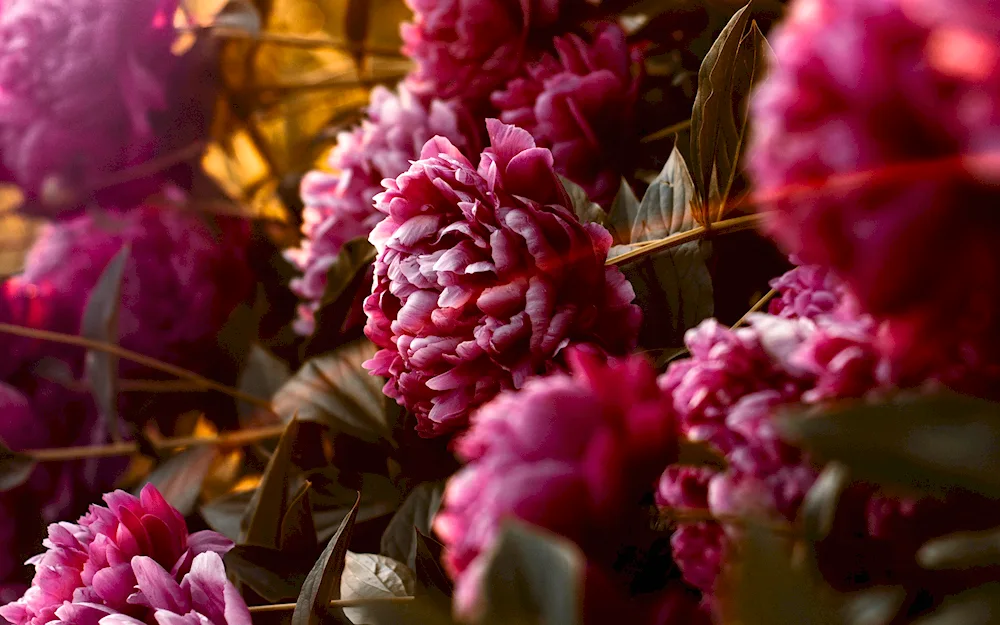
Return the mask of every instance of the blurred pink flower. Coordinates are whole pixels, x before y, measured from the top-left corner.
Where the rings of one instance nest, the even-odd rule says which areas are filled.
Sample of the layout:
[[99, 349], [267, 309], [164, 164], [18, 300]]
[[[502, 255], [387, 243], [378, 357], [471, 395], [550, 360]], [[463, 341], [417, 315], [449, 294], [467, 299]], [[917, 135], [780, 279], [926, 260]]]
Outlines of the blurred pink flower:
[[794, 268], [769, 283], [778, 292], [778, 296], [769, 303], [769, 310], [771, 314], [786, 318], [804, 318], [813, 319], [819, 316], [832, 314], [842, 302], [846, 289], [840, 280], [835, 277], [829, 269], [813, 265], [802, 265]]
[[634, 141], [633, 119], [641, 72], [634, 64], [642, 62], [640, 50], [627, 46], [624, 32], [616, 24], [606, 24], [599, 28], [589, 43], [574, 34], [556, 38], [554, 44], [558, 57], [547, 55], [523, 68], [526, 75], [512, 79], [503, 89], [492, 94], [491, 101], [499, 111], [501, 120], [528, 130], [539, 145], [552, 151], [556, 171], [585, 188], [591, 200], [608, 208], [618, 191], [622, 174], [626, 172]]
[[[93, 289], [106, 266], [125, 244], [131, 247], [122, 282], [121, 306], [118, 320], [120, 343], [125, 348], [220, 379], [233, 367], [215, 337], [237, 305], [249, 297], [254, 281], [247, 258], [250, 235], [248, 222], [230, 217], [216, 218], [214, 229], [204, 220], [213, 218], [182, 209], [143, 205], [122, 213], [103, 214], [92, 212], [45, 226], [26, 258], [24, 271], [4, 284], [4, 297], [9, 301], [14, 324], [78, 335], [84, 309]], [[23, 361], [0, 363], [0, 379], [5, 371], [45, 357], [67, 357], [75, 370], [82, 361], [82, 351], [71, 347], [68, 352], [51, 343], [33, 342], [34, 349], [23, 346]], [[123, 377], [154, 376], [158, 375], [123, 359], [120, 370]]]
[[376, 197], [376, 208], [386, 215], [369, 236], [377, 251], [374, 291], [365, 303], [367, 336], [381, 349], [365, 366], [375, 375], [389, 376], [383, 391], [416, 414], [420, 434], [433, 436], [464, 428], [470, 411], [505, 389], [522, 388], [528, 379], [553, 368], [560, 353], [570, 344], [591, 343], [613, 354], [625, 354], [634, 346], [640, 317], [640, 309], [630, 304], [635, 292], [617, 268], [604, 266], [612, 237], [601, 225], [580, 223], [553, 169], [550, 151], [536, 147], [528, 132], [493, 120], [486, 121], [493, 145], [484, 152], [477, 170], [447, 139], [435, 138], [423, 147], [421, 158], [395, 180], [385, 180], [387, 190]]
[[669, 410], [669, 399], [657, 389], [653, 368], [639, 357], [603, 364], [597, 355], [574, 351], [570, 359], [571, 373], [529, 380], [520, 391], [503, 393], [476, 412], [469, 431], [457, 439], [456, 451], [468, 464], [449, 480], [434, 528], [446, 546], [445, 566], [456, 581], [456, 610], [467, 615], [474, 612], [483, 559], [506, 517], [514, 517], [553, 531], [576, 542], [595, 565], [610, 568], [627, 535], [634, 521], [644, 522], [640, 504], [643, 494], [651, 490], [658, 471], [677, 454], [676, 429]]
[[407, 4], [414, 13], [413, 21], [402, 25], [403, 52], [416, 62], [416, 66], [406, 79], [407, 86], [421, 98], [458, 99], [475, 109], [488, 102], [489, 94], [501, 86], [520, 69], [529, 50], [533, 32], [552, 26], [562, 16], [572, 15], [583, 3], [572, 0], [407, 0]]
[[753, 138], [748, 161], [762, 206], [769, 210], [767, 228], [788, 253], [837, 272], [858, 298], [864, 310], [887, 322], [881, 332], [882, 347], [897, 369], [917, 374], [943, 350], [963, 342], [974, 350], [996, 352], [1000, 346], [1000, 254], [995, 243], [1000, 234], [994, 207], [998, 201], [996, 151], [1000, 145], [1000, 43], [997, 38], [1000, 4], [978, 0], [958, 0], [948, 3], [921, 0], [796, 0], [783, 24], [770, 36], [777, 61], [752, 99]]
[[[383, 216], [373, 207], [373, 199], [382, 189], [380, 182], [385, 178], [394, 178], [408, 169], [411, 161], [419, 157], [421, 147], [434, 136], [443, 136], [464, 151], [474, 146], [463, 129], [462, 112], [436, 99], [426, 108], [402, 85], [395, 94], [379, 84], [373, 89], [366, 119], [355, 130], [339, 133], [336, 146], [329, 156], [328, 165], [334, 173], [313, 170], [302, 179], [301, 194], [304, 204], [302, 233], [305, 237], [300, 248], [288, 250], [285, 255], [305, 275], [292, 281], [291, 288], [303, 300], [295, 327], [298, 333], [308, 335], [314, 331], [315, 315], [327, 285], [327, 274], [345, 242], [358, 237], [366, 237]], [[363, 325], [364, 316], [359, 302], [356, 314], [347, 322], [351, 325]]]
[[[31, 200], [51, 192], [47, 187], [57, 177], [62, 188], [87, 195], [108, 183], [113, 173], [148, 160], [166, 139], [156, 135], [153, 117], [171, 107], [178, 96], [172, 73], [186, 62], [170, 50], [175, 37], [173, 19], [179, 0], [5, 0], [0, 11], [0, 153], [5, 176], [22, 186]], [[194, 111], [185, 109], [184, 115], [190, 118]]]
[[[31, 586], [20, 599], [0, 608], [0, 615], [15, 625], [37, 625], [70, 619], [81, 624], [89, 621], [86, 616], [91, 608], [99, 612], [141, 615], [143, 606], [175, 611], [163, 603], [171, 587], [151, 569], [154, 564], [168, 571], [173, 580], [195, 575], [187, 585], [210, 590], [209, 597], [221, 595], [209, 586], [219, 584], [205, 569], [213, 560], [202, 558], [198, 570], [192, 566], [197, 555], [208, 552], [224, 553], [232, 547], [232, 542], [220, 534], [208, 530], [189, 534], [183, 517], [169, 505], [152, 485], [146, 485], [138, 498], [119, 490], [104, 496], [107, 507], [94, 505], [76, 524], [65, 522], [49, 525], [49, 536], [43, 543], [47, 550], [28, 561], [37, 570]], [[183, 599], [175, 596], [176, 606], [183, 607]], [[138, 584], [139, 592], [133, 596]]]

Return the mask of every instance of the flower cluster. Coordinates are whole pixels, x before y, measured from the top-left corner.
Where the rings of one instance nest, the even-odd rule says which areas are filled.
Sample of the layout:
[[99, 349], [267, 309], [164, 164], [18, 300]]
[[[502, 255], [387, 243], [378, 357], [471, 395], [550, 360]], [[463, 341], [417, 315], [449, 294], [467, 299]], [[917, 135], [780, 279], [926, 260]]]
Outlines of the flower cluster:
[[[247, 263], [249, 224], [233, 218], [219, 219], [214, 228], [200, 216], [177, 208], [162, 208], [146, 205], [121, 213], [90, 212], [45, 226], [27, 256], [23, 272], [7, 280], [0, 291], [0, 322], [74, 335], [79, 334], [85, 308], [104, 269], [125, 245], [130, 249], [122, 277], [117, 341], [127, 349], [225, 381], [235, 381], [236, 367], [216, 337], [236, 306], [248, 297], [254, 280]], [[3, 335], [0, 342], [7, 357], [0, 365], [0, 385], [8, 391], [0, 400], [0, 439], [13, 450], [101, 444], [107, 442], [108, 426], [88, 392], [78, 389], [76, 380], [84, 375], [84, 350], [68, 345]], [[18, 537], [12, 543], [30, 545], [43, 525], [76, 512], [112, 485], [128, 465], [125, 458], [95, 459], [47, 463], [35, 467], [28, 481], [2, 497], [24, 504], [0, 506], [0, 531]], [[118, 401], [119, 413], [134, 428], [154, 417], [172, 418], [196, 405], [205, 409], [205, 398], [190, 394], [155, 395], [156, 401], [147, 407], [144, 394], [127, 393]], [[144, 379], [163, 377], [160, 373], [122, 359], [117, 370], [121, 378]], [[20, 553], [6, 552], [14, 560], [0, 565], [0, 583], [17, 583]], [[44, 363], [48, 373], [38, 370]]]
[[622, 174], [628, 170], [629, 150], [634, 141], [632, 116], [640, 82], [639, 71], [633, 71], [633, 63], [641, 60], [638, 49], [627, 47], [624, 32], [616, 25], [601, 26], [589, 44], [575, 34], [553, 40], [557, 56], [546, 55], [526, 67], [526, 76], [512, 79], [502, 90], [493, 93], [491, 100], [500, 113], [500, 120], [528, 130], [540, 146], [551, 149], [557, 172], [583, 187], [593, 201], [608, 207], [619, 189]]
[[152, 625], [165, 622], [222, 625], [250, 625], [250, 614], [240, 595], [226, 578], [221, 556], [232, 547], [232, 542], [215, 532], [205, 531], [189, 534], [183, 517], [167, 503], [154, 487], [146, 485], [138, 498], [121, 491], [105, 494], [106, 507], [94, 505], [76, 524], [63, 522], [51, 525], [44, 545], [47, 550], [29, 560], [36, 572], [31, 586], [21, 598], [0, 608], [0, 615], [14, 625], [41, 625], [55, 621], [77, 625], [146, 623]]
[[416, 414], [419, 432], [432, 436], [463, 428], [471, 410], [506, 389], [521, 388], [530, 377], [545, 372], [562, 350], [573, 343], [591, 343], [618, 355], [633, 348], [641, 312], [630, 303], [635, 294], [618, 269], [604, 265], [612, 238], [601, 225], [580, 223], [552, 167], [552, 153], [536, 146], [528, 132], [489, 119], [490, 144], [477, 169], [445, 138], [429, 141], [408, 171], [386, 182], [387, 190], [376, 197], [376, 208], [386, 216], [369, 236], [377, 251], [374, 292], [365, 302], [367, 336], [381, 349], [366, 365], [373, 374], [390, 376], [383, 391]]
[[[644, 522], [639, 504], [664, 462], [677, 455], [676, 427], [670, 417], [669, 399], [658, 390], [653, 369], [640, 358], [602, 363], [596, 355], [575, 351], [570, 358], [570, 372], [530, 380], [520, 391], [503, 393], [476, 412], [470, 430], [457, 440], [457, 452], [468, 464], [449, 481], [434, 529], [447, 545], [445, 565], [456, 580], [456, 609], [467, 616], [476, 613], [479, 585], [489, 545], [496, 539], [504, 518], [515, 517], [563, 535], [579, 545], [595, 570], [588, 574], [588, 593], [592, 591], [591, 576], [598, 588], [613, 577], [613, 566], [624, 545]], [[686, 594], [688, 604], [695, 606], [697, 598]], [[675, 592], [667, 591], [668, 597], [676, 601]]]
[[[174, 17], [180, 2], [173, 0], [7, 0], [0, 11], [0, 149], [3, 177], [20, 185], [29, 197], [29, 205], [54, 214], [69, 194], [71, 203], [86, 200], [94, 192], [110, 187], [120, 171], [141, 164], [163, 149], [166, 138], [153, 128], [159, 114], [170, 120], [170, 108], [187, 104], [178, 100], [179, 85], [170, 82], [190, 61], [171, 50], [175, 38]], [[184, 116], [190, 118], [193, 111], [185, 109]]]
[[[366, 237], [383, 216], [373, 208], [373, 197], [382, 190], [380, 183], [385, 178], [393, 178], [406, 171], [410, 162], [418, 157], [422, 146], [434, 136], [443, 136], [460, 148], [474, 147], [463, 128], [460, 112], [438, 100], [425, 107], [402, 85], [396, 94], [379, 85], [373, 89], [366, 119], [355, 130], [339, 133], [336, 146], [329, 156], [328, 165], [335, 173], [312, 171], [303, 178], [300, 192], [304, 203], [302, 232], [305, 238], [300, 248], [287, 251], [286, 255], [305, 275], [292, 281], [291, 288], [304, 302], [300, 307], [296, 330], [302, 334], [309, 335], [315, 330], [315, 315], [326, 288], [326, 275], [344, 244], [353, 238]], [[351, 324], [363, 324], [363, 318], [356, 315]]]
[[[993, 208], [998, 198], [994, 152], [1000, 139], [1000, 46], [995, 35], [1000, 13], [995, 3], [967, 0], [951, 3], [892, 0], [803, 0], [793, 4], [788, 17], [770, 38], [779, 61], [752, 98], [753, 142], [747, 161], [768, 214], [768, 230], [786, 250], [806, 262], [832, 268], [846, 283], [868, 313], [888, 322], [883, 335], [884, 348], [901, 369], [914, 374], [942, 351], [964, 343], [974, 351], [996, 351], [1000, 313], [1000, 260], [995, 243], [1000, 230]], [[844, 41], [858, 42], [845, 53]]]

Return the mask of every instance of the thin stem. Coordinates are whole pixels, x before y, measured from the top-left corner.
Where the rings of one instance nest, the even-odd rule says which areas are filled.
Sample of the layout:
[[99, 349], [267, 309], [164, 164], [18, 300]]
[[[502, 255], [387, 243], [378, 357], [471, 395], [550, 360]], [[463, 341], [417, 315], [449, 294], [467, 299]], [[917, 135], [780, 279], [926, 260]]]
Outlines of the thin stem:
[[[286, 425], [274, 425], [236, 431], [212, 437], [185, 437], [165, 438], [149, 442], [156, 450], [170, 450], [175, 448], [210, 445], [231, 448], [241, 447], [251, 443], [279, 437], [284, 431]], [[133, 441], [103, 445], [39, 449], [17, 452], [39, 462], [64, 461], [91, 458], [123, 456], [132, 455], [139, 452], [139, 445]]]
[[111, 174], [99, 181], [98, 185], [91, 190], [97, 191], [152, 175], [182, 162], [198, 157], [205, 149], [207, 143], [199, 141], [162, 155], [138, 165]]
[[237, 39], [276, 44], [307, 49], [326, 48], [383, 57], [404, 58], [400, 50], [394, 48], [375, 46], [368, 46], [339, 41], [333, 39], [264, 31], [255, 33], [232, 27], [213, 25], [208, 25], [184, 29], [180, 31], [195, 34], [201, 32], [210, 31], [217, 37], [228, 39]]
[[776, 289], [772, 289], [763, 296], [732, 326], [732, 330], [738, 328], [745, 324], [750, 315], [760, 311], [773, 297], [777, 295]]
[[203, 387], [193, 382], [185, 380], [139, 380], [119, 379], [119, 392], [147, 392], [156, 393], [179, 392], [203, 392], [208, 390]]
[[126, 349], [114, 344], [91, 340], [84, 337], [0, 322], [0, 332], [28, 338], [72, 345], [113, 355], [194, 383], [208, 390], [213, 390], [250, 403], [255, 406], [271, 410], [271, 402], [216, 382], [193, 372]]
[[290, 92], [329, 89], [336, 88], [365, 87], [401, 80], [406, 74], [393, 73], [373, 77], [353, 79], [335, 78], [328, 78], [320, 80], [294, 82], [266, 85], [255, 85], [251, 91], [255, 92], [284, 93]]
[[[383, 597], [363, 599], [339, 600], [334, 600], [329, 603], [330, 607], [351, 607], [362, 606], [381, 603], [404, 603], [414, 600], [414, 596], [402, 596], [400, 597]], [[250, 606], [249, 611], [253, 613], [292, 611], [296, 608], [296, 603], [282, 603], [277, 604]]]
[[620, 265], [655, 252], [679, 246], [692, 241], [698, 240], [710, 234], [725, 234], [754, 228], [764, 218], [764, 214], [752, 214], [714, 223], [708, 228], [701, 226], [661, 239], [650, 241], [624, 254], [608, 260], [606, 265]]
[[690, 128], [691, 124], [691, 120], [689, 119], [672, 125], [645, 136], [640, 141], [640, 143], [648, 143], [662, 139], [678, 133]]

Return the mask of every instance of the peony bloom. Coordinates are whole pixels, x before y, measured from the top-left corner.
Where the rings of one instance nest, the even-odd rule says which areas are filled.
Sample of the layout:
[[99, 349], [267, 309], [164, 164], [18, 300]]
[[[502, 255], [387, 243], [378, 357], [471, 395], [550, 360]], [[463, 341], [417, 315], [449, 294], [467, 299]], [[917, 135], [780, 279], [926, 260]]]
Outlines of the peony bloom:
[[389, 376], [383, 392], [415, 413], [421, 434], [432, 436], [463, 428], [471, 410], [506, 389], [521, 388], [529, 378], [551, 369], [562, 350], [574, 343], [592, 343], [614, 354], [624, 354], [634, 346], [641, 311], [630, 303], [635, 293], [618, 269], [604, 266], [612, 237], [601, 225], [580, 224], [552, 167], [552, 153], [536, 146], [526, 131], [488, 119], [492, 147], [484, 152], [477, 170], [447, 139], [435, 138], [424, 145], [420, 159], [396, 179], [385, 181], [387, 190], [376, 197], [376, 208], [386, 215], [369, 236], [377, 251], [374, 289], [363, 307], [369, 318], [364, 332], [381, 350], [365, 366], [375, 375]]
[[1000, 309], [1000, 258], [996, 244], [1000, 231], [996, 214], [998, 169], [995, 153], [1000, 144], [1000, 45], [997, 38], [1000, 4], [978, 0], [959, 0], [949, 3], [914, 0], [797, 0], [784, 23], [771, 38], [777, 62], [752, 99], [753, 139], [748, 161], [762, 205], [769, 209], [767, 229], [787, 251], [807, 262], [832, 269], [856, 295], [865, 311], [888, 323], [882, 331], [883, 348], [903, 373], [918, 373], [945, 348], [964, 342], [977, 350], [995, 350]]
[[[247, 262], [250, 229], [245, 221], [229, 218], [218, 218], [215, 229], [203, 220], [207, 217], [183, 210], [143, 205], [124, 213], [108, 214], [89, 213], [46, 226], [28, 254], [23, 273], [9, 280], [4, 288], [5, 297], [12, 302], [15, 323], [78, 335], [84, 308], [101, 273], [125, 244], [131, 247], [122, 282], [121, 306], [118, 319], [120, 344], [128, 349], [218, 378], [228, 367], [224, 350], [217, 346], [216, 335], [236, 306], [250, 295], [254, 279]], [[37, 343], [33, 354], [27, 346], [23, 362], [0, 364], [0, 377], [7, 367], [23, 366], [46, 356], [67, 357], [75, 370], [82, 366], [82, 353], [77, 350], [64, 351], [50, 344]], [[122, 377], [156, 375], [130, 362], [121, 361]]]
[[633, 63], [642, 62], [639, 49], [630, 49], [625, 40], [625, 33], [615, 24], [601, 26], [589, 44], [576, 35], [556, 38], [554, 44], [558, 57], [547, 55], [526, 67], [526, 76], [512, 79], [503, 90], [493, 93], [491, 101], [500, 112], [500, 120], [526, 129], [540, 146], [552, 150], [556, 171], [583, 187], [593, 201], [608, 207], [618, 191], [634, 143], [633, 116], [639, 85], [639, 71], [633, 71]]
[[670, 416], [669, 399], [657, 390], [653, 368], [639, 357], [602, 365], [598, 356], [575, 350], [569, 360], [571, 372], [533, 379], [517, 392], [504, 392], [475, 413], [470, 429], [456, 441], [457, 453], [468, 464], [449, 480], [434, 528], [446, 546], [444, 565], [456, 581], [456, 611], [466, 615], [473, 613], [486, 552], [497, 537], [504, 518], [513, 517], [561, 534], [579, 545], [595, 569], [610, 571], [624, 542], [635, 535], [633, 524], [645, 522], [640, 504], [664, 462], [677, 454], [675, 425]]
[[[336, 173], [312, 171], [303, 178], [300, 192], [304, 203], [302, 232], [305, 238], [300, 248], [287, 251], [285, 256], [303, 272], [303, 276], [292, 281], [291, 288], [303, 300], [294, 329], [301, 334], [308, 335], [314, 331], [315, 315], [326, 288], [328, 271], [335, 261], [344, 243], [352, 239], [367, 236], [383, 216], [373, 208], [373, 198], [382, 190], [380, 183], [385, 178], [394, 178], [408, 169], [410, 162], [418, 158], [420, 149], [428, 140], [437, 135], [445, 137], [464, 150], [472, 147], [461, 129], [460, 111], [436, 99], [426, 108], [402, 85], [396, 95], [381, 85], [373, 88], [366, 120], [351, 132], [341, 132], [327, 163]], [[351, 322], [363, 324], [364, 318], [359, 303], [357, 315]]]
[[[214, 587], [221, 583], [213, 559], [200, 556], [210, 552], [221, 554], [232, 548], [232, 542], [216, 532], [204, 531], [189, 534], [182, 516], [168, 504], [152, 485], [146, 485], [138, 498], [119, 490], [104, 496], [107, 507], [94, 505], [76, 524], [63, 522], [50, 525], [48, 538], [43, 543], [47, 551], [28, 560], [37, 570], [31, 586], [20, 599], [0, 608], [0, 615], [15, 625], [40, 625], [58, 620], [91, 623], [92, 611], [138, 616], [149, 610], [164, 610], [184, 615], [192, 609], [192, 601], [179, 592], [172, 592], [170, 582], [190, 577], [185, 586], [190, 597], [200, 594], [195, 610], [211, 598], [214, 611], [201, 613], [211, 617], [221, 610], [218, 600], [225, 594], [225, 605], [230, 608], [232, 593], [221, 593]], [[155, 568], [168, 572], [166, 580]], [[211, 619], [214, 624], [228, 621]]]
[[769, 310], [771, 314], [786, 318], [805, 318], [810, 319], [833, 314], [846, 295], [846, 290], [842, 283], [828, 269], [813, 265], [797, 266], [771, 282], [770, 286], [778, 292], [778, 296], [769, 303]]
[[407, 4], [414, 13], [413, 21], [402, 25], [403, 52], [417, 64], [406, 80], [408, 87], [421, 98], [458, 99], [475, 108], [488, 104], [489, 93], [500, 87], [519, 70], [524, 58], [530, 51], [530, 34], [550, 26], [562, 16], [572, 15], [581, 3], [571, 0], [407, 0]]
[[[20, 185], [32, 201], [41, 198], [43, 206], [56, 185], [62, 193], [80, 194], [77, 201], [104, 187], [115, 173], [150, 159], [168, 139], [156, 135], [154, 117], [184, 103], [176, 102], [178, 86], [169, 82], [185, 61], [170, 50], [175, 38], [173, 19], [179, 0], [5, 0], [0, 11], [0, 152], [5, 176]], [[192, 118], [193, 110], [185, 110], [184, 115]]]

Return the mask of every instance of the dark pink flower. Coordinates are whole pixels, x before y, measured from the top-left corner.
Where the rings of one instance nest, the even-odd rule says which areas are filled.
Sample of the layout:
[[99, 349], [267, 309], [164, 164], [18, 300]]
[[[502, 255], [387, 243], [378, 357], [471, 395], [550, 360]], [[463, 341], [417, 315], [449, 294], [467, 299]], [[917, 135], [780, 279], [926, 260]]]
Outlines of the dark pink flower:
[[630, 303], [635, 293], [618, 269], [604, 266], [612, 237], [601, 225], [580, 223], [552, 167], [552, 153], [535, 145], [528, 132], [488, 119], [492, 147], [484, 152], [477, 170], [447, 139], [435, 138], [423, 147], [421, 158], [395, 180], [385, 180], [387, 190], [376, 197], [376, 208], [387, 216], [369, 236], [377, 251], [374, 291], [365, 303], [367, 336], [381, 349], [365, 366], [374, 374], [389, 376], [383, 391], [415, 413], [421, 434], [432, 436], [464, 428], [470, 411], [505, 389], [522, 388], [528, 379], [553, 368], [560, 353], [571, 344], [590, 343], [617, 355], [628, 352], [634, 345], [641, 311]]
[[575, 541], [591, 561], [610, 568], [620, 547], [634, 521], [643, 522], [639, 504], [665, 462], [676, 456], [676, 429], [669, 410], [669, 400], [657, 389], [654, 370], [639, 357], [603, 365], [595, 355], [574, 351], [570, 373], [529, 380], [519, 392], [504, 392], [477, 412], [467, 433], [457, 440], [456, 450], [467, 465], [449, 480], [434, 528], [446, 545], [445, 565], [456, 581], [456, 609], [467, 614], [474, 611], [484, 554], [498, 535], [502, 521], [510, 516], [537, 525]]
[[[0, 152], [6, 176], [23, 187], [31, 200], [43, 199], [58, 186], [62, 193], [80, 193], [79, 201], [111, 182], [111, 177], [123, 169], [144, 162], [157, 152], [167, 139], [156, 134], [153, 117], [176, 104], [178, 85], [170, 85], [174, 72], [181, 69], [186, 60], [170, 50], [175, 38], [174, 17], [179, 0], [5, 0], [0, 11]], [[183, 111], [189, 119], [194, 111]]]
[[[204, 216], [179, 208], [165, 208], [143, 205], [122, 213], [102, 214], [91, 212], [46, 226], [28, 254], [23, 272], [6, 282], [4, 293], [13, 305], [14, 323], [78, 335], [84, 308], [95, 285], [110, 260], [127, 244], [131, 250], [122, 282], [121, 306], [118, 321], [121, 345], [134, 351], [219, 378], [231, 367], [215, 337], [236, 306], [250, 295], [254, 278], [247, 261], [250, 232], [248, 222], [232, 218], [218, 218], [214, 232]], [[76, 371], [83, 358], [80, 350], [61, 351], [49, 344], [36, 343], [34, 353], [28, 352], [23, 362], [0, 365], [0, 375], [6, 366], [22, 366], [45, 356], [67, 357]], [[124, 360], [121, 364], [122, 377], [157, 375]]]
[[402, 24], [403, 52], [416, 62], [416, 67], [407, 78], [406, 85], [421, 98], [459, 99], [475, 108], [488, 102], [489, 94], [501, 86], [518, 71], [528, 50], [532, 32], [550, 26], [563, 15], [570, 15], [581, 3], [567, 0], [407, 0], [407, 4], [414, 13], [413, 22]]
[[1000, 5], [979, 0], [944, 3], [921, 0], [800, 0], [792, 4], [788, 18], [771, 37], [777, 61], [752, 99], [753, 139], [748, 161], [762, 205], [769, 210], [767, 229], [787, 251], [808, 262], [832, 269], [854, 291], [865, 311], [886, 322], [883, 348], [898, 367], [918, 372], [943, 349], [964, 342], [980, 350], [997, 349], [1000, 312], [1000, 257], [996, 244], [1000, 231], [994, 208], [1000, 198], [995, 154], [1000, 142], [1000, 45], [996, 36]]
[[818, 316], [832, 315], [844, 299], [846, 288], [828, 269], [814, 265], [803, 265], [794, 268], [771, 282], [770, 286], [778, 292], [778, 296], [769, 303], [769, 312], [780, 317], [814, 319]]
[[119, 490], [104, 496], [107, 507], [94, 505], [77, 523], [56, 523], [49, 526], [49, 536], [43, 543], [47, 551], [29, 560], [36, 572], [31, 586], [20, 599], [0, 608], [0, 615], [15, 625], [39, 625], [62, 619], [58, 612], [66, 603], [91, 605], [126, 614], [141, 614], [143, 602], [131, 598], [138, 584], [142, 593], [144, 584], [150, 584], [146, 604], [157, 608], [155, 591], [165, 588], [161, 580], [150, 580], [146, 574], [150, 562], [157, 564], [177, 579], [195, 571], [192, 566], [196, 556], [207, 552], [226, 553], [233, 543], [216, 532], [206, 531], [189, 534], [183, 517], [165, 501], [156, 488], [148, 484], [137, 498]]
[[[311, 171], [302, 179], [301, 194], [304, 203], [302, 232], [305, 236], [300, 248], [287, 251], [285, 256], [305, 274], [291, 282], [291, 289], [303, 300], [294, 329], [301, 334], [310, 334], [314, 331], [315, 314], [326, 288], [326, 275], [344, 244], [351, 239], [367, 236], [383, 216], [373, 207], [373, 198], [382, 190], [381, 181], [385, 178], [394, 178], [408, 169], [411, 161], [419, 157], [421, 147], [434, 136], [443, 136], [463, 150], [473, 147], [462, 128], [461, 113], [448, 104], [435, 99], [426, 108], [402, 85], [395, 94], [381, 85], [372, 90], [366, 121], [350, 132], [341, 132], [327, 163], [333, 172]], [[360, 306], [351, 324], [363, 324], [364, 318]]]
[[632, 66], [641, 62], [641, 52], [627, 45], [624, 32], [616, 25], [608, 24], [600, 27], [589, 44], [576, 35], [555, 38], [556, 57], [546, 55], [525, 67], [526, 75], [512, 80], [500, 91], [494, 92], [490, 100], [500, 113], [501, 120], [528, 130], [539, 145], [552, 151], [556, 171], [585, 188], [591, 200], [608, 207], [619, 189], [622, 174], [628, 170], [631, 149], [635, 140], [633, 125], [634, 108], [638, 94], [640, 71]]

